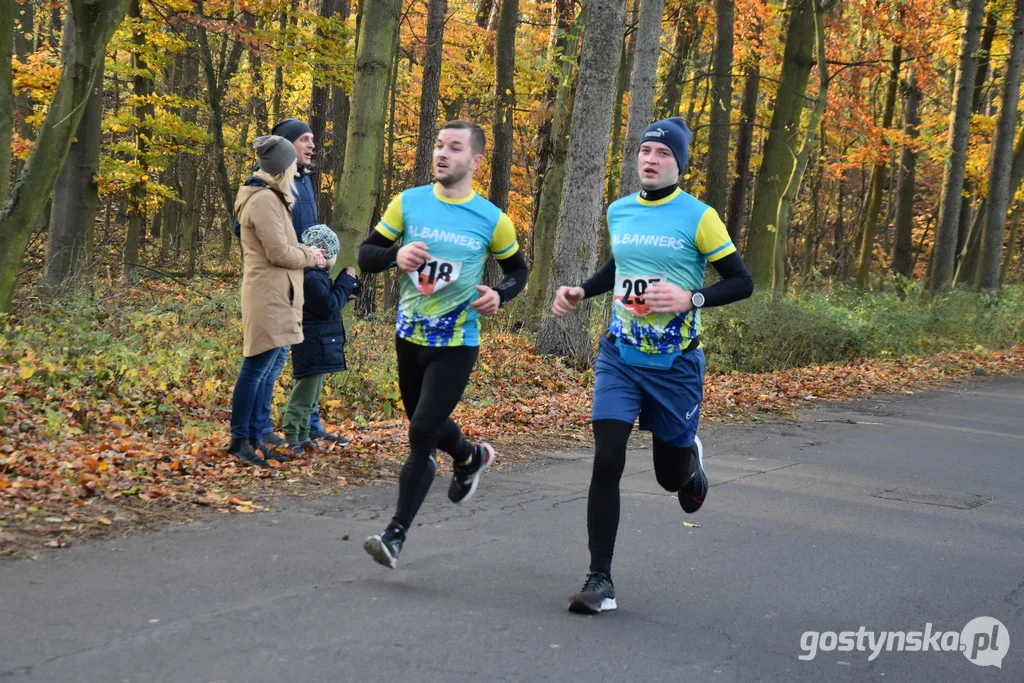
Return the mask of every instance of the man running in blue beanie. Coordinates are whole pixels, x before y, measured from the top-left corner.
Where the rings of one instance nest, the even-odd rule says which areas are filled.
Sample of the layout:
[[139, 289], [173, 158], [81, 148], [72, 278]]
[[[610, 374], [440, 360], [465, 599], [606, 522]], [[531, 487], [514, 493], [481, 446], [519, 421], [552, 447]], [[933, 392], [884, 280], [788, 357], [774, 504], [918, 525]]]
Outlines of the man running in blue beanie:
[[[750, 296], [754, 283], [716, 211], [677, 188], [678, 178], [688, 165], [691, 134], [683, 119], [675, 117], [652, 123], [641, 136], [637, 167], [643, 191], [619, 199], [608, 206], [607, 219], [612, 257], [582, 285], [558, 287], [552, 307], [553, 314], [562, 315], [584, 299], [614, 290], [610, 333], [600, 341], [595, 376], [592, 421], [596, 453], [589, 491], [587, 519], [591, 567], [582, 589], [570, 598], [568, 608], [572, 612], [593, 613], [616, 609], [615, 589], [611, 577], [611, 564], [619, 519], [619, 485], [625, 464], [627, 441], [638, 416], [640, 429], [652, 432], [655, 478], [664, 489], [675, 493], [684, 512], [693, 514], [702, 506], [708, 489], [701, 441], [696, 435], [703, 392], [705, 360], [700, 341], [702, 308], [724, 305]], [[702, 287], [707, 263], [712, 263], [723, 279], [712, 286]]]

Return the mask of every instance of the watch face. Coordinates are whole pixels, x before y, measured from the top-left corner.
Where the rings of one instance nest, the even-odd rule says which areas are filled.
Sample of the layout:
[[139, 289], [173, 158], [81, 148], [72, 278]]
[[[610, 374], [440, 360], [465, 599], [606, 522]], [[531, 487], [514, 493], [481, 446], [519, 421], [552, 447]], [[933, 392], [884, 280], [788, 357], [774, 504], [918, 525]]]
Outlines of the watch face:
[[699, 308], [703, 306], [705, 302], [705, 298], [703, 294], [699, 292], [692, 294], [692, 303], [694, 307]]

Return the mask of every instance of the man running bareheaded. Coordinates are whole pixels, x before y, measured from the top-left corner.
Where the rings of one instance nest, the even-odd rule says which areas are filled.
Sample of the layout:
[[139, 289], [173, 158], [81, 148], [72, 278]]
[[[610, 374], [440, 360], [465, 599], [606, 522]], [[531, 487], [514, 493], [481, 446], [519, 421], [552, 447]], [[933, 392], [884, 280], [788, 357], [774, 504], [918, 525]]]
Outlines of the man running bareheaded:
[[[380, 564], [394, 569], [409, 528], [433, 481], [436, 468], [436, 448], [452, 456], [454, 473], [447, 494], [453, 503], [463, 503], [474, 494], [482, 471], [491, 465], [496, 453], [488, 443], [470, 444], [450, 416], [461, 399], [478, 355], [480, 316], [491, 316], [526, 287], [528, 270], [509, 216], [472, 190], [473, 177], [483, 160], [485, 136], [478, 124], [455, 120], [444, 125], [438, 134], [433, 153], [434, 184], [409, 189], [394, 197], [378, 224], [358, 250], [358, 263], [363, 272], [379, 272], [396, 265], [400, 273], [400, 295], [396, 326], [396, 350], [400, 393], [409, 422], [409, 454], [400, 474], [397, 510], [384, 531], [365, 540], [364, 549]], [[496, 258], [505, 277], [495, 290], [481, 283], [488, 255]]]

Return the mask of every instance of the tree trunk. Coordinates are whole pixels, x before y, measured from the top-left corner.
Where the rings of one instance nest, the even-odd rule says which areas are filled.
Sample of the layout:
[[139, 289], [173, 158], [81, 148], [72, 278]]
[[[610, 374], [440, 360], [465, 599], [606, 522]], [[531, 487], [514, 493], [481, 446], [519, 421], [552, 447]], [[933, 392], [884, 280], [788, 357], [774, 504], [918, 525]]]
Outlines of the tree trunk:
[[746, 195], [750, 180], [749, 170], [760, 80], [759, 63], [756, 62], [746, 67], [740, 115], [740, 123], [736, 148], [736, 171], [729, 197], [729, 204], [726, 213], [727, 230], [734, 244], [739, 248], [741, 241], [741, 229], [746, 202]]
[[478, 0], [475, 11], [475, 21], [478, 26], [483, 29], [487, 28], [488, 24], [493, 8], [494, 0]]
[[14, 2], [2, 2], [0, 6], [0, 206], [2, 206], [9, 192], [9, 182], [11, 167], [11, 141], [13, 136], [14, 110], [12, 59], [14, 52]]
[[[326, 136], [318, 142], [320, 153], [318, 162], [321, 177], [325, 169], [329, 170], [331, 175], [331, 187], [321, 186], [322, 191], [318, 198], [318, 216], [321, 223], [328, 225], [333, 225], [333, 207], [334, 198], [341, 175], [344, 162], [350, 105], [348, 93], [336, 83], [330, 85], [330, 96], [329, 117], [331, 121], [331, 133], [329, 141]], [[335, 11], [340, 19], [347, 21], [350, 15], [350, 0], [334, 0], [336, 4]], [[352, 49], [347, 41], [344, 46], [345, 50]]]
[[640, 184], [637, 168], [637, 156], [640, 137], [644, 129], [653, 121], [654, 109], [654, 97], [664, 4], [664, 0], [643, 0], [638, 28], [634, 40], [634, 58], [631, 78], [629, 114], [622, 157], [618, 196], [624, 196], [639, 191]]
[[[870, 187], [861, 216], [860, 231], [861, 239], [856, 284], [858, 289], [865, 290], [870, 287], [870, 273], [873, 256], [876, 230], [883, 194], [884, 178], [887, 164], [883, 161], [874, 163], [870, 179]], [[890, 70], [883, 110], [881, 126], [883, 130], [891, 128], [894, 115], [896, 95], [898, 87], [902, 48], [897, 44], [892, 47]]]
[[[14, 43], [14, 53], [23, 64], [29, 54], [35, 51], [40, 41], [39, 32], [35, 30], [35, 2], [26, 2], [20, 5], [6, 1], [5, 5], [13, 10], [16, 26], [13, 31]], [[33, 114], [33, 106], [27, 89], [23, 89], [13, 98], [14, 126], [22, 138], [29, 139], [33, 136], [33, 129], [26, 119]], [[23, 163], [18, 160], [11, 160], [14, 176], [20, 175]], [[9, 190], [8, 176], [4, 176], [4, 186], [0, 193], [5, 198]], [[0, 207], [4, 199], [0, 198]]]
[[[623, 112], [623, 100], [628, 86], [627, 67], [629, 61], [628, 48], [629, 37], [624, 35], [618, 63], [615, 94], [613, 102], [612, 125], [610, 148], [610, 162], [614, 168], [615, 163], [621, 163], [621, 151]], [[608, 173], [606, 180], [607, 184], [606, 195], [609, 199], [617, 197], [618, 177], [615, 173]]]
[[80, 281], [82, 263], [88, 254], [87, 245], [93, 241], [90, 234], [94, 229], [98, 200], [98, 187], [94, 181], [99, 169], [103, 107], [103, 82], [104, 66], [102, 61], [97, 71], [93, 89], [86, 105], [72, 144], [53, 191], [46, 256], [45, 284], [51, 295], [69, 291]]
[[[595, 269], [597, 234], [603, 207], [602, 191], [606, 168], [613, 99], [615, 88], [615, 63], [621, 48], [624, 0], [591, 0], [587, 10], [587, 26], [584, 38], [579, 83], [570, 130], [570, 141], [566, 159], [565, 180], [575, 191], [562, 194], [559, 212], [558, 237], [555, 247], [551, 285], [546, 298], [550, 301], [555, 284], [578, 284]], [[543, 320], [537, 336], [536, 352], [570, 356], [581, 361], [591, 357], [589, 305], [582, 305], [560, 318], [548, 317]]]
[[[973, 115], [979, 114], [982, 106], [985, 101], [985, 84], [987, 80], [991, 58], [991, 49], [998, 26], [998, 16], [996, 12], [990, 11], [987, 16], [986, 24], [982, 33], [980, 46], [978, 52], [979, 59], [975, 75], [971, 110]], [[970, 234], [972, 200], [975, 190], [969, 178], [965, 176], [958, 227], [957, 243], [954, 260], [956, 271], [964, 254]], [[954, 284], [958, 281], [954, 275]]]
[[682, 89], [686, 75], [686, 69], [689, 58], [694, 46], [699, 44], [703, 24], [698, 24], [697, 13], [697, 4], [691, 0], [686, 0], [679, 11], [679, 16], [676, 23], [672, 50], [662, 89], [655, 108], [657, 120], [678, 116], [681, 103]]
[[707, 164], [705, 202], [721, 214], [725, 214], [727, 194], [731, 109], [732, 103], [732, 68], [733, 48], [734, 0], [716, 0], [715, 48], [712, 66], [712, 94]]
[[507, 210], [513, 151], [513, 115], [515, 104], [514, 79], [515, 51], [515, 33], [518, 20], [519, 0], [501, 0], [501, 4], [495, 46], [496, 81], [493, 129], [493, 150], [491, 160], [491, 174], [489, 192], [490, 201], [503, 210]]
[[949, 131], [950, 157], [945, 167], [940, 198], [940, 206], [931, 265], [930, 289], [942, 292], [950, 287], [953, 277], [958, 224], [971, 119], [972, 89], [976, 73], [978, 59], [977, 52], [979, 45], [985, 0], [970, 0], [964, 12], [964, 26], [959, 63], [954, 85], [954, 100], [950, 116]]
[[0, 312], [10, 312], [19, 271], [28, 240], [44, 209], [69, 150], [85, 108], [85, 103], [91, 94], [96, 75], [111, 36], [124, 17], [127, 9], [127, 0], [69, 0], [69, 17], [73, 16], [70, 53], [64, 62], [62, 76], [49, 106], [42, 126], [35, 140], [28, 160], [10, 194], [0, 210]]
[[793, 163], [792, 170], [780, 200], [776, 222], [778, 230], [775, 246], [775, 258], [773, 272], [772, 291], [775, 296], [781, 296], [785, 289], [785, 263], [790, 209], [799, 189], [806, 167], [827, 102], [827, 96], [830, 80], [826, 61], [824, 23], [820, 6], [815, 0], [814, 24], [815, 48], [819, 82], [819, 90], [815, 105], [808, 119], [807, 128], [802, 144]]
[[745, 249], [745, 260], [752, 274], [756, 287], [771, 288], [773, 280], [779, 203], [789, 179], [800, 142], [800, 119], [813, 56], [815, 10], [811, 0], [797, 0], [793, 5], [787, 33], [781, 77], [767, 139], [764, 146], [762, 163], [759, 170]]
[[[897, 201], [895, 220], [895, 234], [892, 267], [893, 271], [907, 278], [912, 276], [914, 264], [912, 234], [913, 226], [917, 152], [912, 145], [904, 145], [898, 170]], [[907, 139], [913, 141], [919, 137], [920, 116], [919, 107], [922, 92], [915, 82], [915, 76], [912, 71], [904, 84], [905, 99], [904, 108], [904, 132]]]
[[528, 289], [531, 328], [535, 328], [547, 306], [557, 231], [557, 220], [565, 174], [565, 160], [576, 89], [576, 67], [580, 33], [583, 23], [583, 13], [570, 25], [556, 77], [558, 81], [549, 136], [551, 143], [550, 157], [542, 179], [534, 222], [532, 255]]
[[[318, 152], [311, 180], [318, 207], [322, 202], [322, 179], [324, 167], [323, 152], [326, 135], [330, 88], [327, 76], [324, 72], [322, 60], [316, 59], [313, 62], [313, 69], [310, 106], [310, 126]], [[329, 19], [333, 16], [335, 9], [335, 0], [320, 0], [318, 15], [321, 19]], [[326, 42], [327, 38], [321, 26], [317, 27], [316, 36], [322, 41]]]
[[[142, 30], [134, 30], [132, 38], [134, 47], [133, 60], [133, 95], [142, 103], [135, 107], [134, 113], [137, 123], [135, 127], [135, 162], [140, 174], [130, 189], [129, 218], [122, 270], [122, 279], [127, 282], [134, 282], [138, 280], [140, 251], [140, 244], [144, 234], [145, 222], [148, 214], [147, 197], [149, 174], [148, 152], [155, 107], [150, 100], [153, 90], [153, 81], [142, 53], [146, 45], [146, 37]], [[141, 20], [141, 8], [138, 0], [132, 0], [128, 14], [134, 19]]]
[[[422, 88], [420, 102], [419, 130], [413, 174], [413, 182], [415, 186], [425, 185], [430, 181], [432, 155], [436, 134], [438, 103], [441, 73], [444, 24], [447, 11], [447, 0], [429, 0], [427, 26], [426, 43], [423, 66]], [[499, 30], [499, 44], [502, 37]]]
[[364, 12], [375, 20], [361, 22], [355, 76], [351, 98], [354, 108], [348, 127], [344, 166], [335, 191], [336, 214], [332, 226], [339, 235], [341, 246], [338, 263], [354, 263], [358, 244], [370, 227], [378, 200], [386, 117], [390, 87], [389, 79], [401, 5], [401, 0], [365, 0]]
[[1017, 110], [1020, 91], [1021, 71], [1024, 64], [1024, 0], [1015, 0], [1013, 30], [1009, 57], [1005, 69], [1005, 78], [993, 145], [992, 163], [989, 182], [989, 203], [982, 243], [978, 289], [997, 289], [1000, 285], [1000, 275], [1007, 214], [1011, 197], [1010, 179], [1013, 159], [1013, 141], [1018, 117]]
[[[284, 91], [284, 77], [282, 64], [278, 63], [275, 67], [274, 72], [274, 89], [272, 101], [272, 117], [275, 124], [283, 119], [282, 112], [282, 98]], [[285, 8], [281, 10], [279, 17], [279, 34], [284, 35], [287, 29], [288, 21], [288, 10]]]
[[[1003, 260], [1000, 275], [1000, 285], [1004, 285], [1009, 277], [1009, 272], [1014, 259], [1015, 252], [1017, 246], [1022, 214], [1022, 208], [1024, 208], [1024, 204], [1018, 203], [1010, 219], [1011, 229], [1007, 244], [1007, 251], [1006, 256]], [[1024, 252], [1024, 244], [1021, 251]], [[1024, 253], [1021, 260], [1024, 261]]]
[[[575, 51], [569, 55], [567, 48], [568, 38], [572, 27], [571, 20], [572, 0], [555, 0], [552, 5], [552, 18], [548, 52], [549, 60], [560, 65], [558, 69], [553, 69], [540, 103], [541, 120], [535, 141], [536, 159], [533, 193], [532, 223], [535, 232], [542, 189], [553, 147], [551, 129], [561, 84], [570, 70], [565, 60], [575, 60]], [[536, 233], [530, 241], [528, 260], [532, 261]]]
[[[227, 89], [227, 84], [237, 70], [243, 45], [240, 41], [235, 43], [225, 63], [219, 65], [220, 78], [218, 78], [218, 69], [214, 62], [207, 31], [204, 27], [198, 26], [196, 30], [206, 79], [206, 90], [210, 111], [210, 122], [209, 126], [213, 139], [216, 169], [216, 179], [225, 211], [221, 234], [222, 256], [226, 258], [230, 250], [232, 237], [231, 223], [233, 214], [234, 192], [226, 164], [222, 101]], [[203, 10], [202, 0], [196, 0], [196, 14], [202, 14]]]

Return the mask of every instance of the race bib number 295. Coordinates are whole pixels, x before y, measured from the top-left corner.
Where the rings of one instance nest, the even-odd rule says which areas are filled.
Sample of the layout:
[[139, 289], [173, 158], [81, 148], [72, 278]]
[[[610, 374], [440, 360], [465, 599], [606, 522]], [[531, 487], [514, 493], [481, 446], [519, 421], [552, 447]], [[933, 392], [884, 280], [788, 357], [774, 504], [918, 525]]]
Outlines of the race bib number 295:
[[461, 271], [462, 262], [450, 261], [438, 258], [422, 264], [419, 269], [408, 274], [421, 294], [428, 296], [440, 290], [457, 280]]
[[617, 275], [614, 296], [615, 303], [636, 316], [642, 317], [650, 313], [650, 305], [646, 303], [644, 296], [649, 286], [659, 282], [668, 282], [665, 275], [654, 274], [652, 275]]

